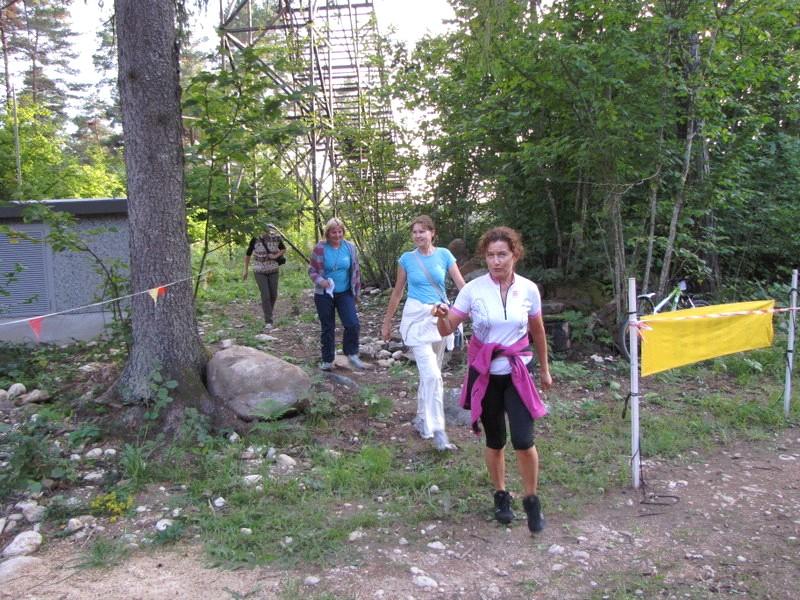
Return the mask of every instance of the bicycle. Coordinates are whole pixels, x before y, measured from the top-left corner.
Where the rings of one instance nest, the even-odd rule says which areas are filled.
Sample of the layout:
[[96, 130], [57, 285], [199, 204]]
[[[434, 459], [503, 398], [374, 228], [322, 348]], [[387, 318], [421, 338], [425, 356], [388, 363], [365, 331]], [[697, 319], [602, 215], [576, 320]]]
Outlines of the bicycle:
[[[637, 296], [637, 316], [657, 314], [666, 310], [673, 311], [710, 305], [707, 301], [694, 298], [687, 290], [688, 286], [685, 280], [680, 280], [670, 293], [655, 304], [655, 293], [645, 293]], [[627, 319], [619, 327], [617, 338], [617, 345], [626, 360], [630, 360], [630, 350], [629, 323]]]

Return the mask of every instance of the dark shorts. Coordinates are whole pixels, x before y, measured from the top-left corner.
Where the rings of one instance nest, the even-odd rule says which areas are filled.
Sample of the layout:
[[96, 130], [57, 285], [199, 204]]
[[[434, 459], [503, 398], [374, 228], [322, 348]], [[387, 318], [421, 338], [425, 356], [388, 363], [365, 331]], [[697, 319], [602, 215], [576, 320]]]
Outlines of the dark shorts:
[[506, 415], [508, 416], [508, 423], [511, 434], [512, 447], [516, 450], [527, 450], [534, 446], [534, 421], [529, 411], [525, 406], [512, 382], [511, 375], [491, 375], [485, 396], [482, 402], [481, 422], [485, 431], [487, 448], [498, 450], [504, 448], [507, 442]]

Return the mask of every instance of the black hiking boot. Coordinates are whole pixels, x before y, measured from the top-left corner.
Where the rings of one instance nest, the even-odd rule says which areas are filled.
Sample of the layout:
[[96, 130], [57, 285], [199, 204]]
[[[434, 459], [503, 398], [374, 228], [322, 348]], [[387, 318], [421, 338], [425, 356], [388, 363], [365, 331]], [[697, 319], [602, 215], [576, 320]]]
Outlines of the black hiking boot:
[[506, 490], [499, 490], [494, 493], [494, 507], [495, 517], [497, 521], [503, 524], [509, 524], [514, 520], [515, 516], [511, 508], [512, 497]]
[[523, 506], [527, 515], [528, 527], [532, 533], [537, 533], [542, 531], [545, 525], [545, 521], [541, 511], [541, 505], [537, 495], [531, 495], [523, 498]]

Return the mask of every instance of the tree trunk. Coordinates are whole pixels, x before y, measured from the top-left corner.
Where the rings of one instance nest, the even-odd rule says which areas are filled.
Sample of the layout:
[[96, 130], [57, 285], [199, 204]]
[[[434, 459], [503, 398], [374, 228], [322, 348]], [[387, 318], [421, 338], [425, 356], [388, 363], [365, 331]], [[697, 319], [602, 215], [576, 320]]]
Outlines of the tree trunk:
[[135, 295], [131, 302], [133, 342], [129, 360], [114, 390], [127, 402], [141, 404], [153, 399], [152, 376], [156, 372], [179, 383], [173, 394], [176, 398], [166, 416], [166, 430], [173, 427], [187, 401], [207, 413], [214, 409], [201, 380], [208, 357], [197, 332], [193, 301], [189, 247], [183, 192], [183, 162], [179, 70], [179, 47], [176, 35], [174, 1], [170, 0], [143, 3], [138, 0], [115, 0], [116, 28], [118, 36], [118, 83], [122, 109], [125, 157], [127, 171], [131, 286], [134, 291], [142, 291], [173, 283], [156, 304], [148, 293]]
[[650, 201], [649, 218], [648, 237], [645, 267], [643, 273], [642, 287], [639, 293], [645, 293], [649, 291], [650, 278], [652, 267], [655, 238], [655, 228], [657, 217], [657, 203], [659, 179], [651, 182], [650, 191]]
[[622, 219], [621, 206], [622, 194], [618, 191], [611, 191], [607, 199], [607, 207], [608, 225], [612, 274], [612, 280], [614, 291], [615, 308], [619, 321], [626, 311], [627, 303], [626, 259], [624, 244], [624, 231]]

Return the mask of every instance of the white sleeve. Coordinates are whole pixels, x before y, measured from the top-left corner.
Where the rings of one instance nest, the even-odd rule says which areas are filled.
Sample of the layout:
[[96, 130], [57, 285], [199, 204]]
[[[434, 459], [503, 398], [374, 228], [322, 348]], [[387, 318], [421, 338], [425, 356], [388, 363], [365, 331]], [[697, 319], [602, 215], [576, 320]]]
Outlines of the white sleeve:
[[541, 312], [541, 299], [538, 287], [533, 281], [530, 285], [529, 295], [529, 299], [531, 304], [529, 312], [529, 316], [535, 316]]
[[475, 280], [467, 283], [459, 292], [453, 304], [453, 308], [464, 315], [469, 315], [472, 302], [472, 294], [475, 287], [473, 284]]

